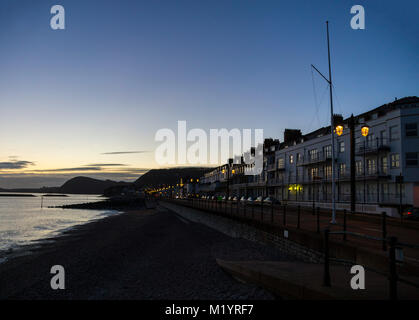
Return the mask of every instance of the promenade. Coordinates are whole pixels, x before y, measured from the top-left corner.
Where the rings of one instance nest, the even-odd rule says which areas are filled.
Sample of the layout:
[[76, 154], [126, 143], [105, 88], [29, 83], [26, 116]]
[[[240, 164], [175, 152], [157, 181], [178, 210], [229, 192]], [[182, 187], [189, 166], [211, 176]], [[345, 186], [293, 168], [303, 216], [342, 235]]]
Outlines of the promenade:
[[[411, 293], [419, 292], [419, 226], [417, 222], [397, 219], [381, 216], [370, 216], [357, 214], [344, 216], [340, 211], [337, 216], [337, 224], [330, 224], [331, 216], [330, 212], [313, 209], [274, 205], [248, 204], [237, 202], [194, 199], [168, 200], [173, 204], [200, 210], [214, 215], [226, 217], [260, 230], [268, 242], [272, 239], [268, 234], [290, 241], [310, 250], [317, 251], [323, 262], [317, 265], [296, 263], [286, 264], [285, 272], [280, 272], [285, 264], [278, 264], [274, 268], [275, 262], [261, 264], [256, 261], [249, 261], [245, 263], [233, 263], [229, 261], [224, 261], [219, 264], [228, 271], [237, 276], [241, 276], [250, 281], [258, 278], [257, 284], [265, 286], [278, 280], [293, 279], [300, 283], [300, 278], [308, 280], [302, 287], [311, 286], [315, 283], [317, 298], [322, 297], [322, 281], [324, 273], [324, 259], [326, 250], [329, 257], [331, 279], [342, 279], [342, 274], [348, 273], [348, 266], [359, 264], [369, 270], [370, 278], [374, 280], [377, 285], [370, 295], [363, 295], [367, 299], [383, 299], [389, 296], [389, 278], [394, 277], [398, 287], [403, 289], [403, 295], [398, 298], [419, 297]], [[397, 241], [393, 251], [397, 254], [394, 260], [390, 258], [390, 237]], [[342, 293], [334, 296], [338, 298], [353, 297]], [[329, 231], [328, 240], [326, 245], [325, 230]], [[295, 270], [294, 274], [288, 275], [289, 269]], [[277, 271], [272, 275], [266, 275], [274, 269]], [[268, 277], [264, 284], [258, 280]], [[345, 270], [337, 265], [347, 266]], [[304, 299], [304, 295], [297, 297]], [[343, 226], [346, 219], [346, 227]]]

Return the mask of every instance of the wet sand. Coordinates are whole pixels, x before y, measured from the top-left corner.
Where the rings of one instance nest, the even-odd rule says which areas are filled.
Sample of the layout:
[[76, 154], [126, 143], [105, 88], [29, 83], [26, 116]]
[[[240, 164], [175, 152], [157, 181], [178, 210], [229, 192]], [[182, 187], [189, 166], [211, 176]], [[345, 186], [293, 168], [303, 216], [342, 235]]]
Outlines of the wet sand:
[[[129, 211], [76, 227], [68, 231], [62, 236], [47, 242], [28, 255], [14, 258], [0, 265], [0, 299], [167, 299], [274, 299], [272, 295], [264, 290], [238, 281], [223, 271], [216, 263], [216, 258], [227, 258], [232, 257], [237, 260], [288, 260], [276, 249], [241, 239], [234, 239], [207, 227], [180, 218], [175, 214], [164, 209], [145, 209]], [[65, 290], [52, 290], [50, 284], [51, 277], [50, 270], [53, 265], [62, 265], [65, 269]]]

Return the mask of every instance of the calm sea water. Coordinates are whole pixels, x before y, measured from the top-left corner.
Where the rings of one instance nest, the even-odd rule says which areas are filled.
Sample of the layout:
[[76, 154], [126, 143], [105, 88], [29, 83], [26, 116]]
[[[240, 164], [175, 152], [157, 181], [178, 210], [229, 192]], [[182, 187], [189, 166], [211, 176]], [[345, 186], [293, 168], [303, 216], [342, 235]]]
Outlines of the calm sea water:
[[[0, 196], [0, 263], [5, 260], [5, 257], [18, 250], [22, 250], [22, 246], [36, 242], [45, 238], [58, 235], [63, 231], [74, 226], [105, 217], [106, 216], [118, 213], [115, 211], [93, 210], [71, 209], [49, 208], [47, 206], [57, 206], [67, 204], [83, 203], [104, 200], [104, 197], [93, 195], [67, 195], [67, 197], [45, 197], [41, 198], [41, 194], [32, 193], [36, 197], [12, 197]], [[43, 208], [41, 208], [41, 201], [43, 201]]]

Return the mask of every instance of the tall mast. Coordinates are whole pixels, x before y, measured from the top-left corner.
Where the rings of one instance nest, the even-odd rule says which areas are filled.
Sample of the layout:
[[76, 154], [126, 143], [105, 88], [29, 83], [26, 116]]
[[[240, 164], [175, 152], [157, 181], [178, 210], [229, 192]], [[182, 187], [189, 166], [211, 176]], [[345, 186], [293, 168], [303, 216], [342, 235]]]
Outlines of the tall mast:
[[332, 158], [332, 219], [331, 223], [334, 224], [336, 223], [336, 214], [335, 193], [335, 155], [334, 132], [334, 115], [333, 106], [332, 83], [331, 65], [330, 56], [330, 45], [329, 34], [328, 21], [326, 21], [327, 33], [328, 58], [329, 74], [330, 101], [331, 117], [331, 136]]
[[326, 21], [327, 35], [328, 57], [329, 75], [329, 79], [326, 78], [313, 64], [311, 65], [322, 77], [329, 84], [330, 92], [330, 97], [331, 119], [331, 130], [332, 164], [332, 219], [331, 223], [336, 225], [336, 215], [335, 192], [335, 155], [334, 132], [334, 117], [333, 106], [332, 83], [331, 69], [330, 52], [330, 45], [329, 34], [328, 21]]

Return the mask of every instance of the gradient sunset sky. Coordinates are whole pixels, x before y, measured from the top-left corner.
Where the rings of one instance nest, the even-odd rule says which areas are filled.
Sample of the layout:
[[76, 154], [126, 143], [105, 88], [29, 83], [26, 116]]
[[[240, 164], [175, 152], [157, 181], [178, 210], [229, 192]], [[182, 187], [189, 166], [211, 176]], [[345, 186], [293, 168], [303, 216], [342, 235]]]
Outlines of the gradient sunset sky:
[[[314, 74], [314, 91], [310, 63], [314, 64], [327, 75], [327, 55], [325, 21], [330, 20], [332, 67], [335, 90], [335, 112], [347, 116], [360, 113], [405, 96], [419, 95], [419, 3], [415, 1], [282, 1], [250, 0], [78, 1], [9, 1], [1, 0], [0, 9], [0, 188], [55, 186], [76, 175], [132, 181], [150, 168], [159, 167], [154, 160], [154, 150], [159, 143], [154, 141], [156, 130], [163, 128], [177, 129], [177, 120], [186, 120], [188, 129], [201, 128], [209, 132], [209, 128], [263, 128], [265, 137], [282, 138], [284, 128], [299, 128], [306, 133], [328, 124], [330, 116], [326, 82]], [[350, 8], [357, 3], [363, 5], [366, 13], [366, 30], [353, 30], [350, 26]], [[57, 3], [65, 7], [66, 30], [51, 30], [50, 25], [50, 8]]]

